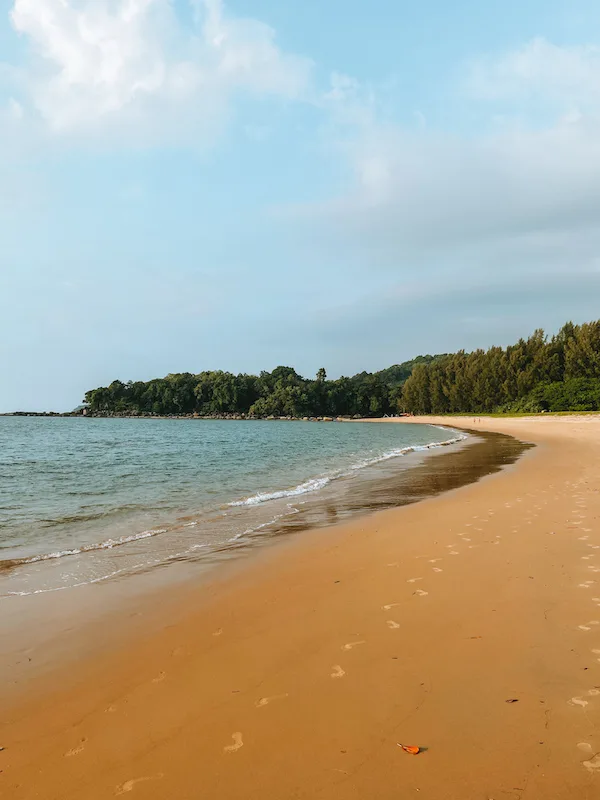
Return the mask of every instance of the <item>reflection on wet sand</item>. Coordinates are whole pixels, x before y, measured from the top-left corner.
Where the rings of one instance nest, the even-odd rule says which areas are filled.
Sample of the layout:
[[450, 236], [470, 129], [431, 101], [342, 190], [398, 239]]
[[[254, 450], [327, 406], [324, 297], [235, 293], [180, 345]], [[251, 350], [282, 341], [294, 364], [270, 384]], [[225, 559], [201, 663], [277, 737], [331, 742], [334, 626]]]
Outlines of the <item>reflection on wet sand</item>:
[[499, 471], [504, 467], [514, 463], [527, 450], [534, 446], [503, 434], [476, 431], [465, 444], [449, 447], [441, 452], [427, 455], [419, 464], [409, 466], [400, 459], [386, 472], [380, 471], [378, 475], [368, 480], [339, 482], [335, 495], [311, 498], [300, 506], [297, 513], [278, 523], [270, 529], [261, 531], [260, 536], [249, 536], [236, 550], [263, 543], [276, 536], [332, 525], [357, 514], [406, 505], [453, 490]]

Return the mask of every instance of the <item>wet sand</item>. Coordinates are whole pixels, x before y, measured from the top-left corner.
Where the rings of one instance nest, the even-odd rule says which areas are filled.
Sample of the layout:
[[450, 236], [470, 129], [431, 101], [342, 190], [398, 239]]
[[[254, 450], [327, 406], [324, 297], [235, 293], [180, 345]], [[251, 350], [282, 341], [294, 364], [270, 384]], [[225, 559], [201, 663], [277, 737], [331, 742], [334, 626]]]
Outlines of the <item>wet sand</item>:
[[[104, 798], [124, 795], [155, 800], [159, 798], [278, 798], [350, 799], [416, 797], [444, 800], [519, 798], [593, 799], [600, 795], [600, 494], [600, 419], [592, 416], [527, 420], [443, 419], [444, 424], [503, 432], [537, 444], [514, 467], [420, 503], [381, 511], [323, 530], [289, 538], [284, 545], [266, 550], [225, 579], [181, 591], [168, 599], [169, 612], [138, 628], [130, 641], [50, 676], [7, 705], [0, 730], [0, 793], [8, 798]], [[419, 745], [425, 751], [413, 757], [396, 744]], [[88, 635], [104, 636], [102, 625]]]
[[[32, 680], [51, 673], [58, 665], [62, 667], [97, 654], [99, 648], [114, 648], [133, 635], [138, 628], [148, 629], [148, 616], [156, 628], [162, 621], [157, 614], [170, 621], [180, 605], [179, 597], [182, 586], [230, 579], [231, 572], [243, 567], [242, 561], [255, 558], [260, 548], [283, 544], [291, 536], [337, 524], [350, 518], [387, 508], [406, 505], [474, 481], [513, 463], [528, 446], [509, 436], [478, 431], [469, 433], [464, 441], [391, 459], [335, 481], [324, 489], [306, 495], [291, 513], [277, 514], [272, 507], [268, 513], [275, 516], [274, 523], [213, 549], [201, 549], [144, 569], [120, 572], [114, 579], [81, 585], [71, 589], [12, 596], [0, 593], [0, 640], [6, 643], [0, 650], [0, 705], [4, 687], [11, 687], [11, 694], [29, 690]], [[19, 589], [19, 572], [28, 567], [16, 566], [16, 584], [6, 586], [6, 570], [3, 576], [3, 591]], [[452, 443], [457, 432], [445, 429]], [[55, 570], [63, 568], [58, 560], [52, 564]]]

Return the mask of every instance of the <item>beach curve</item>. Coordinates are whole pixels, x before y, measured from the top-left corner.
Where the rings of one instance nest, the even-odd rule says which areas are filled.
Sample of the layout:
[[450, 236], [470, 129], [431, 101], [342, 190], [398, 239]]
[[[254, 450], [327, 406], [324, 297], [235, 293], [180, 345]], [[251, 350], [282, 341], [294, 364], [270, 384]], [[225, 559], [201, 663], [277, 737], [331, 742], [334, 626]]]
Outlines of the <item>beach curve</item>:
[[[228, 582], [182, 593], [179, 611], [170, 624], [89, 663], [48, 692], [21, 696], [10, 708], [3, 731], [2, 779], [9, 798], [100, 798], [131, 790], [137, 797], [292, 798], [348, 798], [413, 796], [462, 800], [466, 797], [590, 798], [599, 792], [600, 652], [600, 512], [598, 452], [600, 419], [575, 416], [543, 419], [429, 418], [420, 421], [506, 433], [538, 445], [511, 469], [423, 502], [355, 519], [323, 532], [306, 534], [263, 554]], [[398, 748], [397, 741], [421, 747], [416, 758]]]

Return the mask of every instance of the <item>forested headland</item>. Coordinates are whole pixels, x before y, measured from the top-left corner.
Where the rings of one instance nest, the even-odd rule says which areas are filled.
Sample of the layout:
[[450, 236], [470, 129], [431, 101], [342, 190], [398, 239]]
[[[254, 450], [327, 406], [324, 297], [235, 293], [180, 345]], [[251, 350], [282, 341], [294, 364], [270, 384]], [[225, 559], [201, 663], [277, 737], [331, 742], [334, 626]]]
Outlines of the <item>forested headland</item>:
[[567, 322], [555, 336], [547, 337], [542, 329], [538, 329], [527, 339], [520, 339], [517, 343], [506, 348], [497, 347], [467, 353], [463, 351], [441, 357], [431, 364], [416, 366], [403, 386], [401, 404], [404, 409], [416, 414], [434, 414], [459, 413], [569, 411], [600, 410], [600, 321], [577, 325]]
[[292, 367], [278, 366], [271, 372], [262, 371], [259, 375], [237, 374], [221, 371], [205, 371], [198, 374], [186, 373], [172, 374], [145, 382], [128, 382], [114, 381], [107, 387], [102, 387], [86, 392], [85, 403], [92, 414], [156, 415], [243, 416], [260, 417], [277, 416], [291, 417], [346, 416], [375, 417], [398, 412], [404, 383], [418, 364], [426, 365], [443, 356], [426, 355], [376, 373], [364, 373], [328, 381], [325, 369], [320, 369], [314, 379], [303, 378]]
[[320, 369], [314, 379], [303, 378], [291, 367], [281, 366], [257, 376], [217, 371], [172, 374], [145, 382], [113, 382], [108, 386], [88, 391], [85, 396], [87, 412], [96, 415], [177, 415], [263, 417], [329, 417], [348, 416], [375, 417], [403, 412], [423, 414], [600, 410], [600, 321], [577, 325], [566, 323], [558, 333], [550, 337], [540, 330], [510, 346], [450, 354], [420, 356], [412, 360], [375, 373], [363, 373], [328, 381], [325, 369]]

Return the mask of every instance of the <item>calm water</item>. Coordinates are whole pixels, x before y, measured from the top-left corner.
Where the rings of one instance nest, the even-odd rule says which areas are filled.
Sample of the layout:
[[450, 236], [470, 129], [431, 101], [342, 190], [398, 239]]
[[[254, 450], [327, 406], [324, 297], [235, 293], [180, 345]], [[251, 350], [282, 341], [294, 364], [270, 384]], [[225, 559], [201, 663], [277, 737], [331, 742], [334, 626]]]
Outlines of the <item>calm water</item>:
[[432, 426], [246, 421], [0, 418], [0, 596], [52, 591], [160, 567], [176, 560], [201, 559], [216, 551], [236, 547], [301, 513], [306, 504], [341, 491], [353, 493], [365, 481], [407, 466], [415, 453], [462, 436], [456, 432]]

